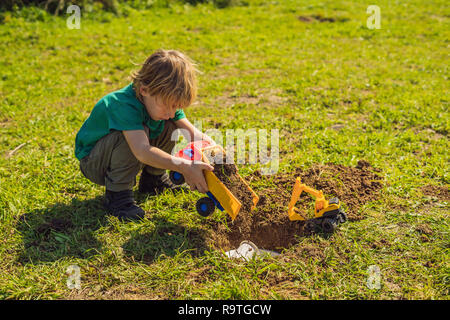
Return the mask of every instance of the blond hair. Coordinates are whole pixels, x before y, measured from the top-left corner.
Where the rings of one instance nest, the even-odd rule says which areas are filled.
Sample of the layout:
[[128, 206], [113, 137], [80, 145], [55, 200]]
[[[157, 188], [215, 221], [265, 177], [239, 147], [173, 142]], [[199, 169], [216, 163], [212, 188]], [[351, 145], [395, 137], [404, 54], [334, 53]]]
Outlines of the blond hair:
[[146, 59], [140, 70], [136, 71], [132, 73], [133, 85], [137, 96], [142, 102], [142, 97], [140, 93], [141, 86], [151, 95], [160, 97], [166, 106], [171, 106], [175, 104], [176, 108], [183, 108], [192, 104], [196, 97], [197, 93], [197, 87], [196, 72], [198, 72], [192, 60], [179, 51], [173, 50], [167, 50], [159, 49]]

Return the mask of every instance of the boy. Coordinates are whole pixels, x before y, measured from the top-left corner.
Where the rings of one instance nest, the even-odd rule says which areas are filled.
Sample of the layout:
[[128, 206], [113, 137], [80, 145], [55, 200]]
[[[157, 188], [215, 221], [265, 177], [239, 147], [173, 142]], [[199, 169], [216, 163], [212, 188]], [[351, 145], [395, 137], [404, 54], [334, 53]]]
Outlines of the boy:
[[133, 198], [132, 189], [136, 183], [136, 176], [142, 168], [138, 191], [144, 193], [157, 194], [166, 189], [174, 189], [175, 185], [171, 183], [165, 170], [172, 170], [182, 173], [190, 189], [204, 193], [209, 191], [202, 170], [213, 170], [212, 166], [203, 162], [195, 162], [177, 158], [175, 162], [171, 152], [176, 142], [171, 140], [172, 132], [178, 128], [186, 130], [190, 136], [191, 142], [195, 140], [205, 140], [215, 144], [207, 135], [203, 134], [186, 118], [183, 109], [189, 106], [195, 99], [197, 90], [195, 68], [190, 59], [178, 51], [172, 50], [158, 50], [149, 57], [138, 71], [132, 75], [133, 82], [124, 88], [106, 95], [97, 103], [77, 134], [75, 145], [75, 155], [80, 161], [80, 168], [84, 176], [96, 184], [105, 185], [105, 207], [108, 213], [123, 219], [138, 219], [144, 217], [144, 210], [137, 206]]

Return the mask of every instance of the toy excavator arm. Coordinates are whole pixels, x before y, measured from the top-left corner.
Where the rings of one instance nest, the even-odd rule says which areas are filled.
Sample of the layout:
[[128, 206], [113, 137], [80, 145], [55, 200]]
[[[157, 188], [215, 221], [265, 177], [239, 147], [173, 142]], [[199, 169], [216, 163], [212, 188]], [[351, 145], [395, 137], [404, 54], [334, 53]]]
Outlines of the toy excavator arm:
[[[314, 189], [305, 185], [306, 184], [300, 184], [301, 191], [304, 191], [314, 196], [316, 199], [323, 198], [323, 195], [322, 191]], [[299, 179], [300, 181], [300, 178], [296, 178]]]
[[310, 194], [316, 198], [315, 205], [315, 211], [317, 212], [323, 209], [326, 205], [326, 201], [321, 190], [317, 190], [307, 186], [305, 184], [301, 183], [301, 179], [298, 177], [295, 182], [294, 188], [292, 194], [288, 209], [288, 216], [291, 221], [298, 220], [304, 220], [308, 219], [295, 207], [295, 205], [299, 198], [302, 192], [304, 191]]
[[306, 220], [306, 217], [301, 214], [295, 206], [295, 205], [299, 198], [303, 190], [304, 184], [302, 184], [300, 178], [297, 178], [293, 189], [291, 198], [288, 209], [288, 214], [289, 218], [291, 221], [298, 220]]

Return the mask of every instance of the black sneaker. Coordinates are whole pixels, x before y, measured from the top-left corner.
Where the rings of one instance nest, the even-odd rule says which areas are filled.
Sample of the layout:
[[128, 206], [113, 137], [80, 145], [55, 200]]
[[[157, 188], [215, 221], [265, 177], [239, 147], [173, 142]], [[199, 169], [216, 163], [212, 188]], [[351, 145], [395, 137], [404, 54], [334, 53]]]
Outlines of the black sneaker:
[[150, 174], [144, 169], [142, 172], [139, 182], [138, 191], [142, 193], [147, 193], [151, 195], [155, 195], [164, 192], [164, 190], [169, 189], [173, 191], [182, 190], [183, 188], [171, 182], [169, 175], [165, 173], [161, 175], [154, 175]]
[[131, 190], [127, 190], [116, 192], [106, 190], [105, 195], [105, 200], [104, 205], [108, 213], [119, 218], [119, 220], [136, 220], [144, 218], [145, 211], [136, 205], [136, 203], [134, 200], [133, 195]]

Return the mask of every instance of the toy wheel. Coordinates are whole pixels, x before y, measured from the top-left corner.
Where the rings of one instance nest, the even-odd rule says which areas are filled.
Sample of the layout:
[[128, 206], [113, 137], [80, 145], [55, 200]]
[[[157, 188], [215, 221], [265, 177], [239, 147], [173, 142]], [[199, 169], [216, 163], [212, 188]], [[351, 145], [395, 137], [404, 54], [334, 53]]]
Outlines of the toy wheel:
[[328, 233], [333, 233], [335, 230], [337, 226], [337, 221], [334, 219], [329, 218], [325, 218], [322, 223], [322, 228], [323, 232]]
[[340, 210], [338, 215], [339, 223], [343, 223], [347, 221], [347, 216], [345, 212]]
[[311, 220], [307, 220], [305, 223], [305, 231], [307, 232], [311, 232], [315, 231], [316, 227], [316, 223], [315, 222]]
[[181, 173], [174, 171], [170, 171], [169, 177], [172, 183], [174, 183], [176, 185], [180, 185], [184, 183], [185, 182], [184, 177]]
[[214, 212], [215, 208], [215, 204], [214, 204], [213, 200], [208, 197], [204, 197], [204, 198], [199, 199], [196, 204], [196, 207], [197, 211], [200, 215], [205, 217], [210, 215], [210, 214]]

